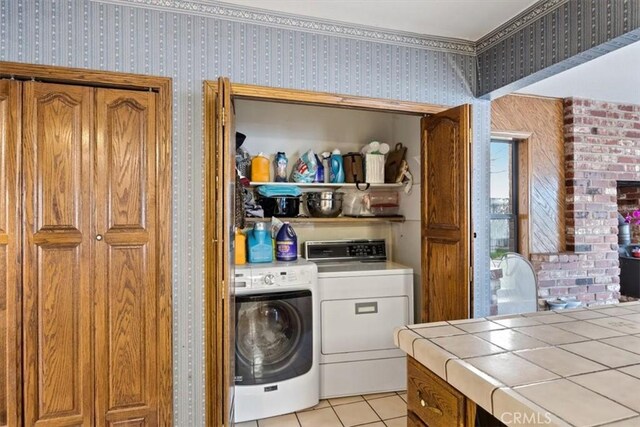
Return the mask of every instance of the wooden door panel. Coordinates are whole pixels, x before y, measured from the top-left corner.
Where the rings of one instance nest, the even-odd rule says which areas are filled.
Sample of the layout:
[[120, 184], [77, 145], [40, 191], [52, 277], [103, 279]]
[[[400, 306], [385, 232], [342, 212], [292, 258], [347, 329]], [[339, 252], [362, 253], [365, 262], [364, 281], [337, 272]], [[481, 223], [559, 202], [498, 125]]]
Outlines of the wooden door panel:
[[470, 115], [469, 106], [464, 105], [422, 119], [423, 142], [422, 147], [422, 240], [422, 257], [423, 297], [422, 319], [429, 322], [465, 318], [470, 316], [470, 302], [471, 288], [470, 281], [471, 259], [469, 194], [470, 190], [469, 146], [470, 142]]
[[97, 232], [104, 238], [96, 244], [96, 267], [95, 282], [97, 295], [96, 314], [96, 425], [156, 425], [158, 416], [157, 375], [157, 326], [156, 230], [155, 114], [155, 93], [107, 89], [97, 89], [96, 147], [95, 168], [96, 172], [95, 205]]
[[19, 155], [21, 119], [21, 84], [15, 81], [0, 80], [0, 194], [4, 196], [0, 198], [0, 426], [20, 425], [20, 413], [21, 387], [19, 375], [21, 371], [19, 338], [20, 302], [21, 275], [19, 271], [20, 245], [19, 239], [20, 233], [18, 228], [20, 223]]
[[[440, 121], [431, 123], [427, 128], [428, 134], [435, 140], [445, 142], [441, 144], [429, 144], [425, 146], [427, 162], [425, 166], [429, 184], [426, 188], [427, 193], [426, 200], [437, 200], [437, 203], [430, 203], [427, 207], [427, 226], [433, 230], [442, 229], [460, 229], [460, 211], [461, 207], [457, 200], [460, 190], [460, 167], [459, 163], [460, 155], [460, 145], [452, 142], [459, 139], [459, 128], [453, 120], [446, 118]], [[441, 209], [444, 205], [447, 209]], [[447, 165], [447, 167], [440, 166]]]
[[[428, 276], [427, 280], [430, 284], [427, 299], [430, 321], [467, 318], [468, 314], [466, 307], [459, 302], [468, 300], [466, 295], [467, 287], [458, 285], [465, 280], [462, 273], [466, 267], [458, 264], [458, 255], [460, 251], [460, 242], [440, 241], [430, 238], [427, 242], [427, 253], [426, 265]], [[454, 268], [442, 268], [443, 265], [452, 265]]]
[[24, 330], [24, 371], [25, 425], [69, 425], [90, 424], [93, 418], [93, 383], [91, 337], [92, 295], [90, 276], [92, 260], [89, 185], [91, 177], [89, 142], [92, 138], [93, 90], [89, 88], [31, 82], [24, 84], [24, 118], [23, 163], [25, 188], [24, 195], [24, 260], [23, 264]]

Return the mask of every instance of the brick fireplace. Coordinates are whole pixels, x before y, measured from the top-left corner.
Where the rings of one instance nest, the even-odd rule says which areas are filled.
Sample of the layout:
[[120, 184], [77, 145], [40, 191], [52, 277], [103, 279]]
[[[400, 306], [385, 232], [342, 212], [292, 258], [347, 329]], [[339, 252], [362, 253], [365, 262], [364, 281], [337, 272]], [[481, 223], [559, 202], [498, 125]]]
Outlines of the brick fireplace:
[[586, 305], [616, 303], [620, 296], [617, 236], [617, 221], [618, 204], [617, 187], [619, 181], [640, 181], [640, 105], [621, 104], [573, 98], [564, 100], [565, 178], [566, 202], [566, 252], [546, 254], [531, 254], [531, 260], [538, 275], [540, 304], [544, 304], [544, 300], [556, 296], [575, 296]]

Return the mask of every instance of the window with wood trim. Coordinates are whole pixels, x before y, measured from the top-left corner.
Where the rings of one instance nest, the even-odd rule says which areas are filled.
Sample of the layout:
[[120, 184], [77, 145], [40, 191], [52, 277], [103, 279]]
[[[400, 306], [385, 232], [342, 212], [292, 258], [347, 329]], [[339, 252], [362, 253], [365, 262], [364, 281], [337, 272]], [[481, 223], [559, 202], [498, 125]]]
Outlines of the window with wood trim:
[[518, 223], [518, 207], [519, 203], [518, 190], [518, 141], [511, 139], [492, 139], [490, 149], [490, 217], [491, 259], [500, 259], [506, 252], [519, 252]]

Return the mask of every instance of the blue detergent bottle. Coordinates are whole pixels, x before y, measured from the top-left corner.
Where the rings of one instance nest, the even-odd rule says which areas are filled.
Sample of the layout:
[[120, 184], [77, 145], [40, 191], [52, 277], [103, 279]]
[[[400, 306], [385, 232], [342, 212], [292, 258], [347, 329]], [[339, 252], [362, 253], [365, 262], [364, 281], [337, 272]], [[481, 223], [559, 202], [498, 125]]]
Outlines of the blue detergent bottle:
[[288, 222], [284, 222], [283, 226], [280, 229], [276, 237], [276, 261], [297, 261], [297, 236], [294, 230]]
[[254, 229], [249, 231], [247, 234], [248, 260], [251, 263], [267, 263], [273, 261], [273, 249], [272, 240], [270, 232], [267, 228], [266, 224], [262, 222], [259, 222], [254, 225]]
[[345, 178], [343, 164], [343, 159], [340, 150], [336, 149], [332, 152], [330, 159], [330, 183], [345, 183]]

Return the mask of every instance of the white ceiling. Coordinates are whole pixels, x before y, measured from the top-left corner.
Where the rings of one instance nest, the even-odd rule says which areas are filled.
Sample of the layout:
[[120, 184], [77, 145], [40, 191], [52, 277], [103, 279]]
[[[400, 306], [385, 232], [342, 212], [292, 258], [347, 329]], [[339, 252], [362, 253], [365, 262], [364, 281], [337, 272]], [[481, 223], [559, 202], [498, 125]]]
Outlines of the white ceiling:
[[536, 0], [224, 0], [225, 3], [247, 6], [292, 14], [394, 30], [420, 34], [454, 38], [476, 41], [538, 1]]
[[522, 93], [561, 98], [572, 97], [578, 97], [612, 102], [640, 104], [640, 42], [635, 42], [585, 63], [517, 91], [518, 93]]

